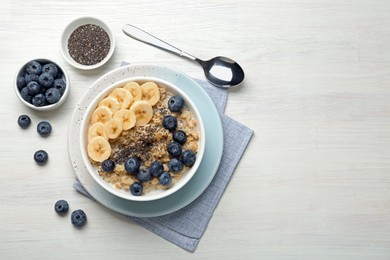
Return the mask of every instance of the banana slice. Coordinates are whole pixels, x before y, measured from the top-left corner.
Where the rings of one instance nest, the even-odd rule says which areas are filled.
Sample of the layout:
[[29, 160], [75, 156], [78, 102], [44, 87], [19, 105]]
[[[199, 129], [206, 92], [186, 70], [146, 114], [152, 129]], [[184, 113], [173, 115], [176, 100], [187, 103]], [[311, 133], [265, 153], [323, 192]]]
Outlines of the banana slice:
[[98, 107], [102, 106], [106, 106], [111, 109], [113, 113], [114, 113], [119, 110], [121, 105], [117, 99], [113, 97], [108, 96], [99, 102]]
[[136, 117], [134, 112], [128, 109], [121, 109], [114, 113], [114, 114], [113, 118], [121, 122], [122, 124], [123, 130], [128, 130], [135, 126], [136, 121]]
[[101, 122], [104, 123], [111, 119], [113, 114], [113, 113], [109, 107], [105, 106], [99, 106], [101, 107], [97, 107], [93, 112], [91, 118], [91, 124], [93, 124], [97, 122]]
[[133, 101], [133, 97], [131, 93], [131, 92], [126, 89], [122, 88], [115, 88], [114, 91], [113, 89], [109, 95], [109, 96], [115, 98], [119, 101], [120, 105], [120, 108], [123, 109], [129, 108]]
[[88, 141], [89, 141], [95, 137], [100, 136], [105, 137], [103, 138], [108, 139], [108, 137], [106, 133], [105, 126], [104, 124], [100, 122], [97, 122], [95, 123], [89, 127], [88, 132]]
[[148, 101], [152, 106], [156, 104], [160, 99], [160, 92], [158, 87], [156, 83], [152, 82], [147, 82], [141, 85], [142, 91], [142, 99]]
[[101, 136], [98, 136], [91, 139], [87, 146], [87, 152], [89, 157], [93, 160], [97, 162], [102, 162], [107, 159], [108, 159], [111, 154], [111, 147], [109, 143], [105, 138]]
[[136, 122], [135, 125], [138, 126], [143, 126], [147, 124], [149, 122], [153, 115], [153, 110], [152, 105], [148, 102], [144, 100], [140, 100], [133, 103], [133, 104], [130, 108], [130, 110], [134, 112], [136, 118]]
[[107, 134], [108, 138], [112, 139], [116, 139], [122, 132], [123, 131], [122, 122], [118, 121], [120, 120], [113, 119], [111, 119], [105, 123], [105, 130]]
[[129, 90], [133, 96], [133, 102], [136, 101], [141, 100], [142, 98], [142, 89], [138, 83], [133, 81], [128, 83], [122, 88]]

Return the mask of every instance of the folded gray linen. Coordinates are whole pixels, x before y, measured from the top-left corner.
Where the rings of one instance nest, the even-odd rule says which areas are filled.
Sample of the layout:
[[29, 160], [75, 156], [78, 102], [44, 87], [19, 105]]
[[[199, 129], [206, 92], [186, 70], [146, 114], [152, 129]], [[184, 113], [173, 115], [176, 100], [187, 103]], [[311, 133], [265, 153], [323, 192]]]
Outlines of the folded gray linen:
[[[220, 88], [216, 88], [207, 82], [200, 80], [195, 81], [202, 86], [209, 95], [215, 104], [220, 114], [224, 136], [224, 145], [222, 158], [218, 169], [211, 183], [199, 197], [187, 206], [170, 214], [156, 217], [138, 217], [126, 216], [127, 218], [150, 231], [190, 252], [194, 252], [207, 226], [220, 199], [250, 140], [253, 134], [252, 130], [224, 114], [228, 94], [228, 90]], [[91, 198], [91, 197], [77, 180], [73, 186], [79, 192]]]

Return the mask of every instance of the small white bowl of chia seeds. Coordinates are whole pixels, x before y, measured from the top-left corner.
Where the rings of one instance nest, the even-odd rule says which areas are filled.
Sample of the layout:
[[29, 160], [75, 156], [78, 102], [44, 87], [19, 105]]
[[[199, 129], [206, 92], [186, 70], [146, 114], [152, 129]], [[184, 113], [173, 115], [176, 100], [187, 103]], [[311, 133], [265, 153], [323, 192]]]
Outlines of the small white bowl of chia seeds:
[[110, 59], [115, 49], [115, 37], [108, 25], [98, 18], [92, 17], [81, 17], [74, 20], [67, 25], [62, 33], [61, 42], [61, 49], [63, 56], [67, 62], [78, 69], [89, 70], [100, 67]]

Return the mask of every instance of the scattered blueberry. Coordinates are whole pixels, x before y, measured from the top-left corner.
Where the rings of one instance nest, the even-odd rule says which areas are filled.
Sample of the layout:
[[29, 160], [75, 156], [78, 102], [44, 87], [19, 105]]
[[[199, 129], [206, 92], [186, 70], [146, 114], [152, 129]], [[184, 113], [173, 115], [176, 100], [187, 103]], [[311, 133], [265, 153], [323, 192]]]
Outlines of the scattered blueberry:
[[56, 79], [55, 81], [54, 79], [53, 87], [59, 90], [61, 95], [63, 95], [65, 91], [66, 85], [65, 81], [62, 79]]
[[186, 142], [187, 138], [187, 136], [185, 132], [181, 130], [177, 130], [173, 132], [172, 137], [173, 135], [173, 140], [181, 144], [184, 144]]
[[46, 121], [42, 121], [38, 123], [37, 128], [37, 132], [42, 136], [48, 136], [51, 132], [52, 128], [50, 123]]
[[177, 95], [173, 96], [168, 100], [168, 106], [169, 110], [173, 112], [177, 112], [181, 111], [184, 105], [184, 100], [181, 96]]
[[24, 77], [20, 76], [18, 76], [17, 79], [17, 86], [19, 90], [19, 91], [26, 86], [26, 81]]
[[63, 200], [58, 200], [55, 204], [54, 208], [57, 213], [61, 214], [65, 214], [69, 209], [69, 205], [67, 201]]
[[32, 81], [38, 82], [39, 80], [39, 76], [35, 74], [28, 74], [24, 77], [25, 79], [26, 84], [27, 84]]
[[115, 168], [115, 163], [114, 161], [110, 159], [108, 159], [104, 160], [101, 164], [102, 170], [105, 172], [113, 172]]
[[171, 184], [172, 180], [172, 175], [167, 172], [163, 172], [159, 177], [159, 181], [163, 186], [167, 186]]
[[41, 87], [37, 82], [33, 81], [32, 81], [27, 84], [27, 86], [28, 94], [33, 96], [34, 95], [39, 93], [40, 91], [40, 87]]
[[85, 225], [87, 221], [87, 216], [83, 210], [79, 209], [74, 211], [73, 211], [71, 215], [71, 223], [76, 226], [79, 227]]
[[41, 107], [45, 105], [46, 103], [46, 98], [44, 94], [40, 93], [36, 94], [36, 95], [32, 97], [32, 101], [31, 102], [34, 106]]
[[49, 64], [45, 64], [42, 68], [42, 73], [48, 73], [52, 75], [53, 77], [57, 77], [58, 72], [58, 68], [55, 64], [51, 63], [47, 63]]
[[124, 166], [126, 171], [131, 174], [137, 174], [139, 170], [141, 164], [138, 158], [134, 157], [131, 157], [127, 159]]
[[42, 66], [39, 62], [35, 61], [33, 61], [29, 62], [26, 66], [26, 69], [27, 73], [31, 74], [35, 74], [37, 75], [41, 73], [42, 71]]
[[31, 120], [29, 116], [27, 115], [20, 115], [18, 119], [18, 123], [21, 128], [25, 129], [30, 126], [31, 122]]
[[174, 157], [178, 157], [180, 156], [182, 152], [182, 148], [180, 144], [177, 142], [172, 142], [168, 144], [167, 150], [170, 155]]
[[162, 123], [162, 124], [165, 129], [172, 130], [176, 129], [177, 125], [177, 120], [174, 116], [170, 115], [166, 115], [168, 116], [164, 116]]
[[52, 87], [53, 83], [54, 83], [54, 79], [52, 75], [48, 73], [42, 73], [39, 77], [38, 82], [39, 80], [39, 85], [40, 83], [43, 87], [48, 88]]
[[39, 151], [35, 152], [34, 156], [34, 160], [40, 165], [42, 165], [46, 163], [48, 159], [48, 153], [46, 151], [42, 150], [37, 150]]
[[51, 104], [57, 103], [61, 98], [61, 94], [59, 90], [55, 88], [50, 88], [46, 91], [45, 95], [47, 102]]
[[32, 102], [32, 97], [33, 96], [29, 95], [27, 87], [24, 87], [20, 92], [22, 98], [26, 101], [30, 103]]
[[135, 196], [140, 196], [142, 194], [143, 188], [142, 184], [138, 182], [133, 182], [135, 183], [131, 184], [130, 189], [131, 194]]
[[182, 161], [184, 165], [188, 166], [192, 166], [195, 162], [196, 160], [196, 156], [194, 152], [190, 150], [185, 150], [182, 154], [181, 161]]
[[183, 164], [179, 159], [175, 158], [171, 159], [168, 163], [168, 167], [171, 172], [176, 173], [181, 172], [183, 168]]
[[150, 181], [153, 177], [148, 168], [144, 168], [144, 167], [140, 169], [137, 175], [137, 179], [142, 183], [142, 182], [146, 182]]
[[159, 161], [155, 161], [151, 163], [149, 170], [154, 177], [158, 177], [164, 170], [164, 168], [163, 164]]

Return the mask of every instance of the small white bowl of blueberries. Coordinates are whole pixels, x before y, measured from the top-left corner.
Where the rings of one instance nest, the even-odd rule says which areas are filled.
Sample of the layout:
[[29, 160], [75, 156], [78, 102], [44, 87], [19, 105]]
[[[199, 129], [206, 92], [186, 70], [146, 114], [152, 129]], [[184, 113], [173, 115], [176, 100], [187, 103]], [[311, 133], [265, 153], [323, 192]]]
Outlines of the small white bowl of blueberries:
[[19, 99], [27, 106], [35, 110], [42, 111], [51, 111], [62, 105], [65, 101], [69, 94], [69, 79], [67, 74], [64, 69], [61, 68], [58, 63], [52, 60], [40, 58], [40, 59], [31, 60], [24, 64], [18, 72], [15, 79], [15, 92]]

